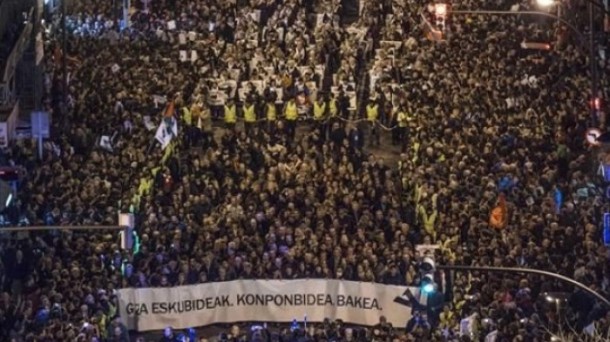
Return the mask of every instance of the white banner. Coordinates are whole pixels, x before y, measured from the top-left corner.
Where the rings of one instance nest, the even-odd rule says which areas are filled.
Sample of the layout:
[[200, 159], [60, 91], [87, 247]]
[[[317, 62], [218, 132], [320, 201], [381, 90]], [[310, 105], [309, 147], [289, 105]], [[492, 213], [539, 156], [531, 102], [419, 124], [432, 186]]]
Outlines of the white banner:
[[[379, 317], [384, 316], [396, 327], [404, 327], [411, 317], [411, 307], [405, 304], [405, 294], [408, 287], [339, 280], [241, 280], [166, 288], [148, 288], [138, 289], [128, 288], [119, 290], [119, 308], [122, 321], [131, 330], [143, 331], [160, 330], [170, 326], [176, 329], [183, 329], [221, 323], [229, 323], [245, 321], [264, 322], [287, 322], [307, 316], [309, 321], [320, 322], [327, 318], [334, 320], [340, 319], [347, 323], [372, 326], [379, 323]], [[416, 289], [410, 288], [411, 292], [416, 293]]]

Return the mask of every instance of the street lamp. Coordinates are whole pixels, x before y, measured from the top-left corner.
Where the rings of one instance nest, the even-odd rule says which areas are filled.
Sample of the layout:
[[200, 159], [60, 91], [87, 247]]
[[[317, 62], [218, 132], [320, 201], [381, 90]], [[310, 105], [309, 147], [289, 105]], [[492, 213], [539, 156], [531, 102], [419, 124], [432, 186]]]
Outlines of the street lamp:
[[445, 17], [447, 13], [447, 4], [442, 3], [438, 3], [434, 5], [434, 9], [435, 13], [438, 17]]
[[541, 7], [549, 7], [555, 4], [555, 1], [553, 0], [536, 0], [537, 5]]

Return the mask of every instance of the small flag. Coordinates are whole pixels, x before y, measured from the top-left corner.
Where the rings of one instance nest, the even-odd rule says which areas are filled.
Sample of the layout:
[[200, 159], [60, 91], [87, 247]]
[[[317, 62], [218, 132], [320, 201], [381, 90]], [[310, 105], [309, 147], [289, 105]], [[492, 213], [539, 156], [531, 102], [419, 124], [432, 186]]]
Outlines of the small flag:
[[160, 125], [158, 126], [155, 138], [160, 142], [162, 149], [165, 149], [170, 143], [173, 138], [178, 136], [178, 126], [177, 121], [174, 115], [175, 113], [175, 104], [173, 99], [167, 106], [164, 112], [164, 117], [161, 121]]
[[109, 152], [113, 152], [112, 141], [110, 136], [104, 135], [105, 136], [101, 136], [99, 144], [101, 148], [102, 148]]
[[500, 229], [505, 228], [508, 220], [508, 216], [506, 202], [504, 194], [500, 194], [498, 202], [499, 202], [497, 206], [492, 210], [490, 217], [490, 225], [495, 228]]
[[169, 102], [169, 103], [166, 107], [165, 111], [164, 112], [164, 117], [173, 117], [175, 113], [175, 101], [173, 100]]

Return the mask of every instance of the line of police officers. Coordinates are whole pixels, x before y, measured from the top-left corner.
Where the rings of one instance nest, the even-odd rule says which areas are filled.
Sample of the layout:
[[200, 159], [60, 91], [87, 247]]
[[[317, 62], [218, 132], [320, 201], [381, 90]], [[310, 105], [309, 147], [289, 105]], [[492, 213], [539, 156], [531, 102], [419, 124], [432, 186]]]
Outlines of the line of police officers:
[[[255, 127], [260, 126], [272, 132], [278, 128], [278, 121], [280, 118], [284, 120], [284, 128], [286, 133], [290, 139], [294, 139], [298, 119], [306, 119], [299, 112], [299, 106], [295, 98], [290, 98], [287, 102], [282, 105], [277, 104], [273, 98], [267, 99], [263, 106], [258, 106], [249, 96], [240, 107], [231, 98], [224, 106], [224, 122], [227, 129], [234, 130], [238, 119], [238, 111], [240, 111], [242, 116], [246, 133], [250, 133]], [[326, 131], [327, 121], [331, 121], [338, 120], [339, 113], [338, 104], [334, 97], [325, 98], [320, 96], [311, 107], [313, 121]]]
[[382, 127], [381, 123], [385, 123], [386, 127], [383, 127], [392, 131], [392, 145], [401, 145], [404, 153], [408, 145], [410, 136], [411, 128], [415, 128], [415, 120], [411, 109], [410, 111], [405, 104], [400, 104], [395, 107], [388, 103], [385, 107], [373, 96], [369, 98], [365, 111], [365, 117], [369, 131], [370, 140], [372, 145], [379, 145], [380, 137], [379, 131]]
[[[341, 114], [338, 102], [332, 95], [328, 96], [320, 95], [309, 107], [309, 113], [303, 115], [299, 113], [299, 104], [294, 96], [283, 104], [279, 104], [271, 97], [258, 104], [249, 95], [241, 105], [236, 104], [234, 100], [229, 98], [223, 108], [223, 119], [227, 129], [234, 130], [239, 117], [243, 118], [245, 132], [249, 134], [257, 127], [265, 129], [269, 132], [274, 132], [279, 128], [284, 129], [289, 139], [293, 140], [295, 135], [297, 122], [301, 119], [312, 119], [315, 126], [319, 127], [324, 136], [328, 133], [333, 123], [339, 121]], [[365, 119], [369, 132], [369, 138], [372, 145], [379, 145], [380, 139], [380, 132], [379, 120], [389, 123], [392, 129], [392, 143], [396, 145], [402, 145], [404, 151], [408, 143], [411, 129], [414, 125], [414, 118], [411, 111], [407, 109], [405, 105], [400, 105], [394, 108], [384, 108], [375, 97], [370, 97], [364, 111]], [[184, 108], [183, 116], [190, 126], [193, 116], [200, 117], [198, 113], [202, 112], [202, 108], [192, 109]], [[283, 119], [283, 125], [278, 125], [279, 119]], [[209, 114], [203, 116], [208, 118]]]

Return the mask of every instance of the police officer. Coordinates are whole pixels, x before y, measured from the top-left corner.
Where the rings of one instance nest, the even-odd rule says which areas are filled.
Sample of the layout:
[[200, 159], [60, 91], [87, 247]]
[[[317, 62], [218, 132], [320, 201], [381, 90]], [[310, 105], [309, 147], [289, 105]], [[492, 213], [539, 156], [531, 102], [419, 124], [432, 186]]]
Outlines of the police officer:
[[244, 125], [246, 134], [250, 135], [256, 126], [257, 117], [254, 104], [251, 97], [247, 96], [242, 108], [243, 113], [244, 117]]
[[325, 125], [327, 105], [320, 93], [319, 93], [317, 98], [313, 105], [313, 111], [314, 127], [319, 129], [323, 136], [326, 130]]
[[370, 139], [372, 145], [379, 145], [380, 138], [377, 126], [377, 122], [379, 115], [379, 106], [374, 95], [369, 98], [369, 102], [366, 107], [366, 119], [369, 125], [370, 133]]
[[237, 119], [236, 107], [233, 101], [230, 97], [224, 107], [224, 118], [225, 124], [227, 129], [232, 130], [236, 129], [235, 128], [236, 123]]
[[338, 121], [338, 117], [339, 109], [337, 100], [336, 100], [334, 95], [331, 91], [327, 99], [328, 106], [328, 122], [326, 126], [326, 130], [327, 131], [323, 132], [323, 135], [327, 136], [326, 135], [330, 134], [331, 127], [332, 127], [334, 123]]
[[286, 120], [286, 132], [288, 137], [290, 141], [294, 140], [295, 135], [296, 131], [296, 126], [298, 115], [297, 105], [293, 96], [286, 104], [284, 108], [284, 116]]
[[267, 129], [270, 135], [274, 132], [275, 132], [275, 128], [277, 124], [277, 108], [275, 102], [273, 98], [269, 98], [271, 99], [267, 99], [264, 110], [265, 110], [265, 116], [267, 123]]
[[399, 106], [395, 115], [396, 119], [397, 143], [403, 146], [405, 145], [406, 133], [408, 126], [407, 113], [403, 105]]

